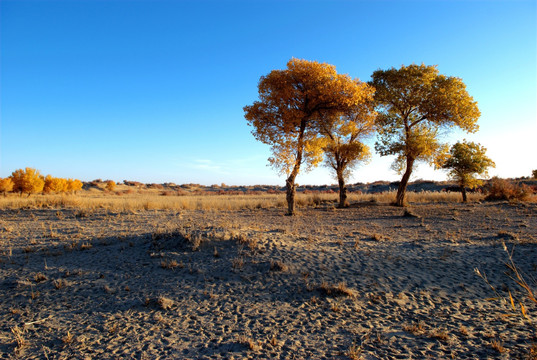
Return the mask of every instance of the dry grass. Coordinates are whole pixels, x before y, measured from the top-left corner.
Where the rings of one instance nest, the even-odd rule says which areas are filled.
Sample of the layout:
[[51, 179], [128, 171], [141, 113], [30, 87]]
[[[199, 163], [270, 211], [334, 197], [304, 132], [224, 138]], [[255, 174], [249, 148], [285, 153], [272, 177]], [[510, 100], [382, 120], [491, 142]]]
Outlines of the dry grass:
[[500, 340], [496, 339], [494, 340], [492, 340], [490, 344], [490, 347], [499, 353], [504, 353], [506, 350], [503, 346], [502, 342]]
[[63, 279], [57, 279], [53, 281], [53, 286], [58, 290], [59, 290], [68, 286], [68, 282]]
[[363, 351], [362, 346], [359, 346], [355, 344], [351, 345], [347, 352], [346, 351], [345, 355], [352, 360], [358, 360], [362, 358], [362, 356], [361, 356]]
[[414, 324], [404, 325], [403, 326], [403, 330], [411, 333], [415, 335], [419, 335], [424, 333], [425, 331], [424, 323], [420, 321], [420, 322]]
[[[131, 193], [120, 196], [109, 193], [97, 193], [90, 191], [80, 191], [78, 195], [34, 195], [30, 197], [20, 197], [14, 194], [0, 198], [0, 209], [43, 208], [71, 208], [80, 210], [74, 215], [79, 218], [91, 216], [93, 210], [102, 209], [121, 211], [154, 210], [164, 209], [175, 210], [227, 210], [269, 208], [284, 208], [286, 204], [285, 194], [241, 195], [202, 195], [162, 196], [158, 193], [151, 192], [141, 193]], [[460, 202], [460, 194], [456, 193], [432, 192], [407, 192], [407, 203]], [[396, 191], [374, 194], [368, 194], [350, 193], [348, 197], [349, 203], [379, 203], [390, 204], [395, 200]], [[296, 203], [298, 207], [316, 206], [323, 203], [337, 203], [338, 194], [307, 194], [297, 193]], [[468, 194], [470, 202], [483, 200], [483, 194]]]
[[238, 337], [237, 341], [238, 343], [247, 347], [252, 351], [258, 351], [260, 348], [260, 344], [255, 342], [254, 340], [246, 336], [242, 335]]
[[29, 345], [27, 341], [24, 337], [25, 330], [20, 328], [16, 326], [10, 329], [14, 337], [14, 342], [16, 345], [15, 350], [16, 355], [20, 355], [25, 347]]
[[167, 298], [163, 296], [160, 296], [157, 301], [157, 302], [159, 306], [162, 310], [168, 310], [172, 308], [175, 304], [175, 302], [171, 299]]
[[444, 342], [449, 342], [450, 338], [450, 337], [447, 331], [443, 329], [432, 329], [428, 334], [430, 337], [438, 340]]
[[178, 267], [179, 267], [179, 263], [176, 260], [172, 259], [165, 259], [161, 261], [161, 267], [165, 269], [172, 269], [172, 270]]
[[356, 297], [356, 291], [347, 287], [346, 283], [342, 282], [341, 282], [336, 285], [334, 285], [324, 282], [319, 286], [319, 290], [323, 293], [328, 296], [332, 296], [336, 297], [341, 296], [352, 297]]

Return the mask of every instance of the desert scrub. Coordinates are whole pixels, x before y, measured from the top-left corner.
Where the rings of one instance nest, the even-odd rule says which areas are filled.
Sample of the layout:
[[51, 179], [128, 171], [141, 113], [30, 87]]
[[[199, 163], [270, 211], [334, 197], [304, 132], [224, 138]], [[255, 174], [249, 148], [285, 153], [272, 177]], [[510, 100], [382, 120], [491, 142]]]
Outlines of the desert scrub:
[[488, 193], [485, 199], [489, 201], [499, 200], [518, 201], [523, 201], [528, 200], [533, 193], [532, 189], [528, 186], [523, 184], [520, 185], [508, 180], [497, 178], [493, 178], [490, 183], [487, 190]]

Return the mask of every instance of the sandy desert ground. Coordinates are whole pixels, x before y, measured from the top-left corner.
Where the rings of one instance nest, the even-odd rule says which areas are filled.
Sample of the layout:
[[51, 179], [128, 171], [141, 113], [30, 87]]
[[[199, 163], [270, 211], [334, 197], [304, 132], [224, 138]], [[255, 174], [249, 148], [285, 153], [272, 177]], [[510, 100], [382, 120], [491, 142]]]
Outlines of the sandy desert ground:
[[[413, 204], [406, 217], [402, 208], [365, 202], [346, 209], [334, 209], [332, 203], [301, 209], [297, 217], [285, 217], [283, 208], [224, 211], [199, 210], [177, 211], [170, 210], [128, 211], [57, 209], [0, 210], [0, 358], [51, 359], [246, 359], [361, 359], [500, 359], [537, 357], [537, 307], [526, 299], [522, 290], [506, 273], [508, 256], [502, 244], [512, 251], [515, 263], [527, 279], [537, 278], [537, 203], [463, 203]], [[474, 272], [475, 267], [488, 278], [498, 295]], [[517, 310], [512, 310], [507, 289], [512, 292]], [[524, 304], [527, 318], [522, 317], [519, 301]]]

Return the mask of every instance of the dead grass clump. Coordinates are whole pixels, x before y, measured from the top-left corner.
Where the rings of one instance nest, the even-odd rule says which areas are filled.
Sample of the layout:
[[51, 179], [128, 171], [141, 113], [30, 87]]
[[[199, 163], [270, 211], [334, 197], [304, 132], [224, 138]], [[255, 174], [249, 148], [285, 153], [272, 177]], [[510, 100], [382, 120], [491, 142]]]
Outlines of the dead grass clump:
[[274, 335], [269, 339], [269, 343], [272, 347], [276, 347], [275, 348], [280, 346], [280, 343], [277, 338], [276, 335]]
[[355, 290], [348, 288], [345, 282], [341, 282], [336, 285], [333, 285], [326, 282], [322, 282], [318, 289], [319, 290], [323, 293], [328, 296], [332, 296], [336, 297], [340, 296], [353, 297], [353, 299], [357, 295]]
[[490, 347], [499, 353], [503, 353], [507, 351], [506, 350], [503, 346], [502, 342], [498, 339], [491, 340]]
[[159, 306], [162, 310], [168, 310], [172, 308], [174, 306], [175, 302], [171, 299], [167, 298], [163, 296], [160, 296], [157, 301], [157, 302]]
[[428, 333], [429, 337], [436, 339], [443, 342], [448, 342], [450, 339], [450, 337], [448, 333], [445, 329], [435, 329], [433, 330], [432, 330]]
[[289, 268], [286, 264], [281, 261], [271, 261], [270, 268], [271, 271], [286, 272], [290, 269]]
[[468, 337], [470, 334], [468, 328], [467, 328], [464, 326], [460, 326], [459, 330], [460, 334], [466, 337]]
[[27, 341], [24, 337], [25, 330], [20, 328], [16, 326], [10, 329], [14, 337], [14, 342], [16, 346], [14, 350], [17, 355], [21, 355], [25, 347], [27, 347], [29, 343]]
[[39, 283], [47, 280], [47, 277], [43, 274], [39, 272], [40, 273], [35, 274], [34, 279], [36, 283]]
[[529, 352], [527, 358], [529, 360], [537, 360], [537, 344], [535, 343], [534, 343], [529, 350]]
[[88, 242], [85, 242], [81, 244], [80, 247], [81, 250], [88, 250], [92, 248], [92, 244]]
[[68, 284], [66, 280], [62, 279], [57, 279], [53, 281], [53, 286], [58, 290], [59, 290], [68, 286]]
[[361, 355], [363, 350], [362, 346], [358, 346], [357, 344], [352, 344], [354, 345], [351, 345], [345, 354], [345, 356], [349, 357], [352, 360], [358, 360], [362, 358]]
[[232, 264], [232, 268], [238, 270], [242, 269], [244, 266], [244, 260], [242, 256], [239, 256], [231, 260]]
[[161, 261], [160, 266], [164, 269], [170, 269], [172, 270], [178, 267], [179, 267], [179, 263], [176, 260], [172, 259], [165, 259]]
[[74, 337], [68, 330], [66, 335], [61, 338], [62, 342], [64, 345], [68, 345], [74, 342]]
[[388, 240], [388, 238], [387, 237], [383, 235], [378, 233], [375, 233], [371, 235], [371, 239], [375, 241], [379, 241], [379, 242], [384, 240]]
[[408, 325], [403, 325], [403, 330], [411, 333], [415, 335], [419, 335], [424, 333], [425, 331], [425, 327], [423, 322], [421, 320], [420, 322]]
[[257, 343], [252, 339], [246, 336], [242, 335], [240, 335], [237, 340], [238, 343], [249, 348], [252, 351], [256, 351], [260, 350], [260, 343]]

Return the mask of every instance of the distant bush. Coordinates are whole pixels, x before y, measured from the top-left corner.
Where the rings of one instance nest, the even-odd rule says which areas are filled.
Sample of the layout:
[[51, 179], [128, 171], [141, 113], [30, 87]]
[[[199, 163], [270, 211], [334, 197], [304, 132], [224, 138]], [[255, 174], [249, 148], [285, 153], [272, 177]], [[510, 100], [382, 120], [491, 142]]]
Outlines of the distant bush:
[[495, 177], [490, 182], [488, 188], [488, 194], [485, 199], [493, 201], [496, 200], [514, 200], [523, 201], [528, 199], [533, 193], [532, 189], [528, 186], [523, 184], [521, 185], [513, 183], [513, 182]]
[[532, 178], [537, 179], [537, 169], [536, 169], [532, 171]]
[[106, 187], [105, 185], [106, 190], [110, 191], [114, 191], [116, 187], [116, 183], [113, 181], [112, 180], [108, 180], [106, 183]]

